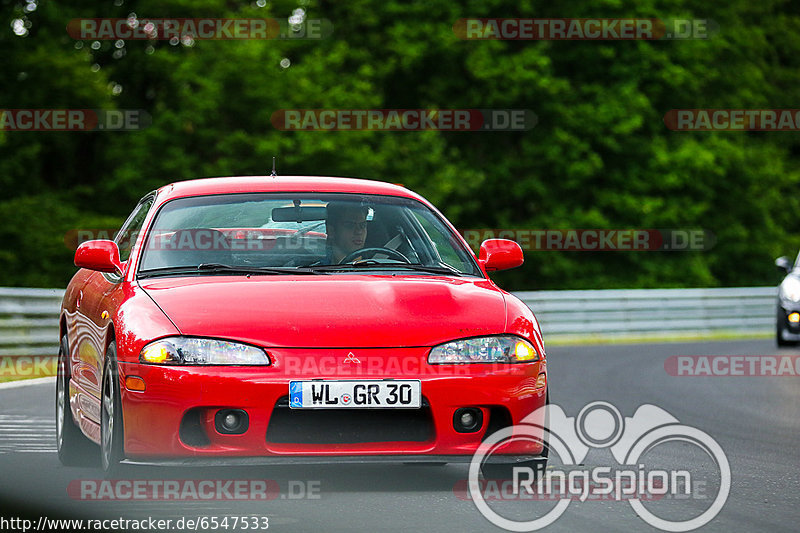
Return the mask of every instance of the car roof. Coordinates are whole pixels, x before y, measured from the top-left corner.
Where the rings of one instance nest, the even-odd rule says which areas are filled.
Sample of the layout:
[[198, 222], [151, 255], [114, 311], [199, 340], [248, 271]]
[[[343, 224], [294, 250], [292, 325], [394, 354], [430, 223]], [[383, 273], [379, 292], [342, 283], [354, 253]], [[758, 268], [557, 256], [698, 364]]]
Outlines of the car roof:
[[220, 177], [197, 179], [176, 182], [166, 185], [158, 190], [160, 203], [174, 198], [218, 194], [258, 192], [291, 192], [348, 193], [390, 195], [416, 199], [428, 203], [422, 197], [400, 185], [365, 179], [334, 177], [304, 176], [240, 176], [236, 177]]

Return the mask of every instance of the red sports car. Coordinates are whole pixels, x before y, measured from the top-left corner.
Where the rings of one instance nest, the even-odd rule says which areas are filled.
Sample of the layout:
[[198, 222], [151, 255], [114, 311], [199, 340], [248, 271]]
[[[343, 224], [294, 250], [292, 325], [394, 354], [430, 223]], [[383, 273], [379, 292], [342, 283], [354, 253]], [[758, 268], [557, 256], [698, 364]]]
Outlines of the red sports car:
[[[217, 464], [345, 462], [468, 462], [482, 440], [498, 429], [513, 425], [548, 401], [545, 350], [537, 320], [520, 300], [495, 286], [486, 272], [518, 267], [524, 261], [520, 247], [510, 240], [484, 241], [477, 259], [461, 236], [429, 202], [402, 186], [366, 180], [310, 177], [228, 177], [176, 182], [145, 195], [114, 239], [81, 243], [74, 258], [79, 270], [68, 285], [60, 313], [60, 350], [56, 402], [58, 451], [62, 464], [75, 464], [99, 445], [102, 468], [113, 471], [120, 463]], [[497, 464], [541, 463], [546, 453], [541, 442], [515, 442], [491, 458]]]

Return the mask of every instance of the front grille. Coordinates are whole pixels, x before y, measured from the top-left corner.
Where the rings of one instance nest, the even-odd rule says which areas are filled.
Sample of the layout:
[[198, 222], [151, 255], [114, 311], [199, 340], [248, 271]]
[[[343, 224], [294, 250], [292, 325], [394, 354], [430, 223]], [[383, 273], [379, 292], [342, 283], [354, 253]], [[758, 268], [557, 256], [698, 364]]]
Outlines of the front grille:
[[424, 442], [434, 438], [434, 424], [429, 403], [423, 397], [421, 409], [289, 409], [289, 397], [285, 396], [278, 401], [272, 413], [266, 437], [267, 442], [279, 444], [347, 444], [381, 442]]

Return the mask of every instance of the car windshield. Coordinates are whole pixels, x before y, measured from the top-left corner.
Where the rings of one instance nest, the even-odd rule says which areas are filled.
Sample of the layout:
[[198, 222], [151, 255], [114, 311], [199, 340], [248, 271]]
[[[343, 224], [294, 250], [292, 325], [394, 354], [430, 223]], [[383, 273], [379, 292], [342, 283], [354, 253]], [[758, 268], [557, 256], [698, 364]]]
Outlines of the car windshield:
[[193, 273], [207, 275], [215, 273], [310, 273], [387, 271], [480, 276], [480, 271], [471, 252], [462, 244], [437, 214], [419, 201], [400, 197], [362, 194], [248, 193], [190, 197], [171, 200], [161, 207], [148, 231], [138, 273], [141, 277]]

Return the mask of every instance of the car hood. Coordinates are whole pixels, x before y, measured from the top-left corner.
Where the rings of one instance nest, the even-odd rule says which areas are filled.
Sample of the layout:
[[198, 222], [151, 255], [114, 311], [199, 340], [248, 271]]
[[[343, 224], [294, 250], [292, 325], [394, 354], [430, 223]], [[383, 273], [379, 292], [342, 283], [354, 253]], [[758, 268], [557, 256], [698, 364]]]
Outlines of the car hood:
[[457, 338], [502, 333], [506, 324], [505, 300], [502, 292], [488, 280], [477, 278], [450, 278], [435, 276], [371, 276], [361, 275], [279, 276], [167, 278], [140, 280], [140, 284], [184, 335], [230, 338], [265, 346], [296, 347], [388, 347], [431, 346]]

